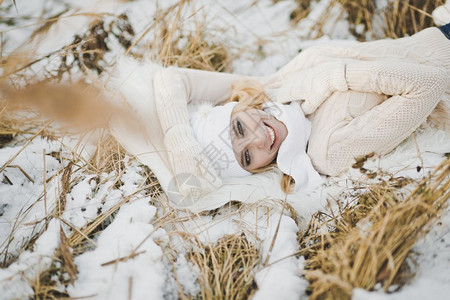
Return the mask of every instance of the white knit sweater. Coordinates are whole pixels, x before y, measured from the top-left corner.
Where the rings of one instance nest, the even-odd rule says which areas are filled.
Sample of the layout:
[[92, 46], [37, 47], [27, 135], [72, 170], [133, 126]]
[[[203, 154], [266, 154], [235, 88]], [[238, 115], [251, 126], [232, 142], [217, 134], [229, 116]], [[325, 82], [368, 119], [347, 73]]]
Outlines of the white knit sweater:
[[[302, 100], [302, 108], [312, 121], [313, 126], [310, 142], [318, 140], [308, 147], [308, 152], [316, 168], [323, 174], [336, 175], [350, 165], [355, 155], [365, 154], [374, 151], [380, 154], [389, 152], [421, 124], [425, 121], [440, 101], [440, 123], [450, 127], [450, 41], [436, 28], [428, 28], [410, 37], [393, 40], [382, 40], [357, 44], [348, 47], [322, 46], [311, 47], [303, 51], [288, 64], [275, 74], [262, 78], [254, 78], [263, 84], [276, 95], [275, 100], [285, 103], [296, 100]], [[227, 99], [231, 91], [231, 83], [245, 77], [228, 74], [182, 69], [168, 68], [154, 77], [155, 100], [163, 130], [167, 133], [166, 146], [174, 147], [173, 141], [181, 143], [177, 150], [179, 155], [173, 162], [174, 167], [182, 165], [182, 171], [198, 173], [192, 163], [199, 154], [192, 131], [186, 130], [182, 124], [188, 124], [187, 103], [203, 101], [209, 101], [216, 104]], [[352, 110], [351, 118], [347, 116], [336, 126], [328, 122], [328, 116], [341, 109]], [[183, 149], [183, 144], [189, 145], [188, 150]]]
[[[358, 44], [344, 48], [328, 46], [311, 47], [300, 54], [278, 72], [267, 80], [273, 85], [281, 87], [278, 92], [277, 100], [283, 102], [294, 100], [304, 100], [301, 107], [313, 120], [313, 129], [310, 146], [308, 152], [318, 170], [324, 174], [337, 175], [352, 163], [354, 157], [374, 151], [379, 154], [384, 154], [390, 151], [424, 122], [440, 101], [440, 124], [450, 129], [450, 41], [436, 28], [428, 28], [410, 37], [394, 40], [383, 40]], [[379, 95], [372, 100], [376, 107], [370, 103], [361, 103], [360, 110], [352, 113], [352, 119], [347, 114], [340, 123], [330, 124], [331, 120], [326, 120], [338, 111], [341, 105], [355, 106], [359, 102], [364, 102], [365, 96], [359, 92]], [[320, 114], [319, 120], [314, 119]]]

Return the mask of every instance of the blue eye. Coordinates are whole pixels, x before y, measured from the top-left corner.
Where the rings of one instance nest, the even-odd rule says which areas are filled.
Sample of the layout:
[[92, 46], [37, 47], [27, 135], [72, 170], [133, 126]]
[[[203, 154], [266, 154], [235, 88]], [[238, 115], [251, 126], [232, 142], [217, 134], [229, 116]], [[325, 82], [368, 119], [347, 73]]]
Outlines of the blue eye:
[[251, 162], [250, 155], [248, 150], [246, 150], [244, 154], [245, 158], [246, 165], [249, 166]]

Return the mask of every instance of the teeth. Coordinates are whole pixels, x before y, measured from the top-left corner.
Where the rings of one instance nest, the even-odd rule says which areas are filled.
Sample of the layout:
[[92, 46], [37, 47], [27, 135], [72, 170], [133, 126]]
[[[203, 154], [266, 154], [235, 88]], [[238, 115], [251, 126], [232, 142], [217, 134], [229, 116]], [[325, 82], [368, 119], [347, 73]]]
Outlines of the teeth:
[[266, 125], [266, 126], [268, 129], [271, 140], [271, 146], [272, 146], [275, 140], [275, 135], [274, 130], [270, 127]]

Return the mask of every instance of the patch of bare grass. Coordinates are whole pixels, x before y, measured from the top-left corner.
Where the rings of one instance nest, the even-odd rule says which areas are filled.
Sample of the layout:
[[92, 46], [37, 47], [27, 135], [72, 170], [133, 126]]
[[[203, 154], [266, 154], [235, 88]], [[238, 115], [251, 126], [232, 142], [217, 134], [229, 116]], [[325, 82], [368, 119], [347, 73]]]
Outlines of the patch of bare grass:
[[200, 272], [198, 279], [201, 289], [199, 293], [195, 296], [195, 299], [248, 299], [256, 290], [256, 284], [254, 280], [254, 275], [255, 269], [260, 263], [260, 256], [256, 247], [249, 242], [243, 233], [240, 235], [229, 235], [225, 236], [212, 245], [203, 245], [200, 241], [196, 240], [196, 244], [192, 250], [188, 255], [188, 260], [195, 264], [198, 268]]
[[[352, 0], [337, 0], [347, 12], [351, 33], [360, 40], [365, 40], [367, 32], [372, 39], [385, 38], [398, 38], [411, 35], [423, 29], [434, 25], [431, 13], [437, 7], [443, 4], [441, 0], [389, 0], [384, 8], [377, 8], [377, 2], [372, 0], [364, 0], [360, 1]], [[376, 29], [382, 32], [372, 32]], [[359, 30], [356, 30], [357, 26], [361, 26]]]
[[341, 206], [337, 215], [322, 213], [316, 214], [312, 219], [308, 229], [299, 234], [299, 239], [302, 250], [300, 252], [306, 259], [305, 277], [310, 283], [309, 289], [311, 299], [351, 299], [352, 289], [357, 287], [369, 290], [374, 289], [376, 284], [380, 283], [386, 292], [394, 283], [400, 287], [410, 279], [414, 272], [408, 268], [406, 261], [412, 254], [411, 250], [419, 238], [428, 231], [430, 227], [448, 203], [450, 186], [450, 159], [446, 159], [429, 177], [422, 180], [406, 198], [397, 190], [411, 182], [403, 178], [391, 178], [391, 180], [383, 180], [378, 184], [370, 185], [365, 192], [356, 197], [355, 205]]
[[[320, 37], [323, 33], [322, 29], [325, 23], [329, 21], [331, 8], [338, 6], [342, 13], [346, 12], [350, 31], [357, 39], [361, 41], [385, 38], [398, 38], [411, 35], [423, 29], [431, 26], [435, 26], [431, 14], [434, 9], [443, 4], [443, 0], [388, 0], [384, 6], [380, 8], [381, 2], [373, 0], [332, 0], [329, 6], [319, 18], [317, 22], [313, 26], [313, 32], [319, 33], [313, 37]], [[291, 19], [293, 23], [297, 23], [302, 19], [307, 16], [310, 11], [311, 2], [316, 0], [296, 0], [297, 6], [291, 13]]]
[[377, 18], [377, 14], [382, 14], [379, 12], [377, 12], [376, 2], [373, 0], [362, 0], [358, 1], [352, 0], [337, 0], [336, 2], [342, 5], [342, 8], [347, 12], [348, 16], [347, 18], [348, 20], [351, 33], [360, 40], [364, 40], [367, 32], [372, 32], [373, 28], [373, 18]]
[[[177, 4], [164, 11], [160, 11], [156, 14], [153, 32], [154, 32], [153, 44], [151, 46], [151, 51], [156, 54], [154, 60], [159, 61], [165, 66], [175, 65], [181, 67], [223, 72], [230, 72], [232, 67], [232, 62], [234, 58], [228, 49], [228, 46], [224, 44], [216, 37], [221, 35], [216, 31], [209, 29], [205, 20], [206, 16], [202, 16], [190, 5], [190, 0], [182, 0]], [[182, 17], [186, 14], [190, 18], [195, 20], [195, 28], [188, 28]]]
[[444, 4], [444, 1], [440, 0], [396, 0], [389, 4], [384, 11], [384, 19], [385, 23], [384, 30], [386, 37], [397, 38], [411, 35], [423, 29], [431, 26], [435, 26], [431, 14], [434, 9], [439, 6]]

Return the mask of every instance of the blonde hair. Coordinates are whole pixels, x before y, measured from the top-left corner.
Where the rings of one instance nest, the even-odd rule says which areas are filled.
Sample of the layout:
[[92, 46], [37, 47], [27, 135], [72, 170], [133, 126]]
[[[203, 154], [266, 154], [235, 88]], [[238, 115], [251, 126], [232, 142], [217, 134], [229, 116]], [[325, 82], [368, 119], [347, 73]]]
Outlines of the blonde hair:
[[[236, 82], [232, 86], [232, 91], [230, 101], [238, 102], [235, 107], [232, 114], [233, 115], [239, 112], [245, 111], [249, 109], [256, 109], [261, 110], [264, 104], [272, 100], [265, 94], [263, 86], [259, 83], [253, 80], [245, 80]], [[283, 173], [283, 177], [281, 181], [281, 186], [282, 190], [286, 193], [290, 193], [295, 183], [294, 179], [289, 175]], [[275, 167], [275, 163], [273, 162], [267, 166], [250, 171], [253, 173], [260, 173], [271, 169]]]

